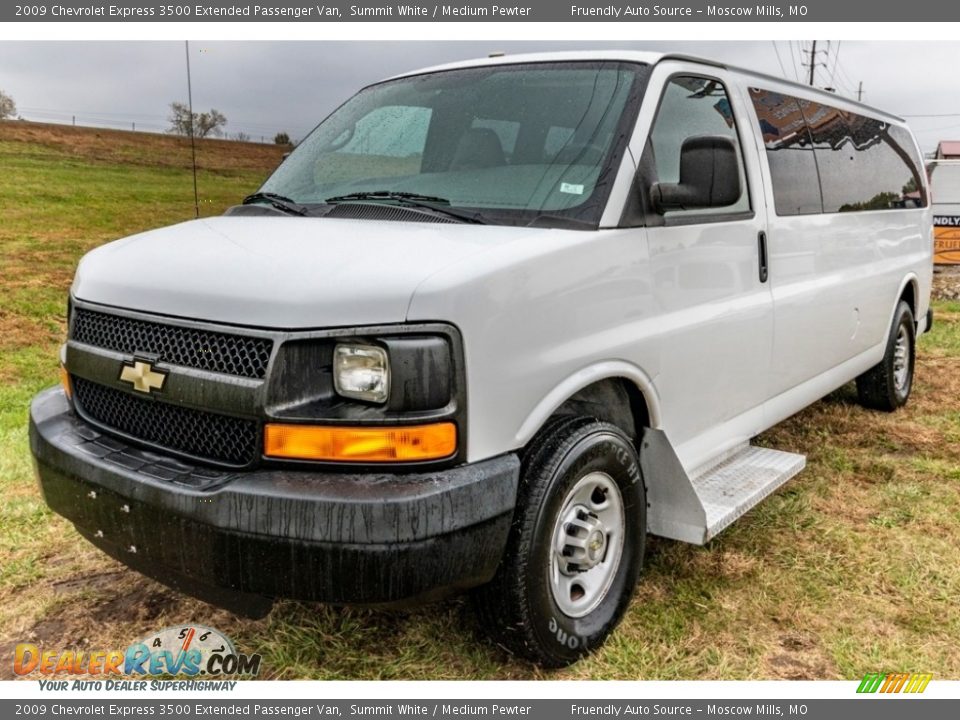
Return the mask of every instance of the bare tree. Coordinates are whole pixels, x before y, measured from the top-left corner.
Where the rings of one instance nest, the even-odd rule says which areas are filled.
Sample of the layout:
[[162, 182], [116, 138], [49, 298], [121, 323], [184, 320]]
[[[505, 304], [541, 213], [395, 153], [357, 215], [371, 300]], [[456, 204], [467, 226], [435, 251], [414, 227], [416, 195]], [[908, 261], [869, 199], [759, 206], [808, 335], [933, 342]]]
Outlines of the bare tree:
[[16, 116], [16, 106], [12, 97], [0, 89], [0, 120], [2, 120]]
[[280, 145], [290, 145], [291, 141], [288, 133], [284, 132], [279, 132], [275, 135], [274, 140], [275, 144]]
[[[223, 135], [223, 128], [227, 123], [226, 117], [214, 108], [208, 112], [192, 113], [192, 131], [195, 137], [203, 138], [211, 136], [218, 137]], [[186, 136], [191, 136], [191, 114], [186, 104], [178, 102], [174, 102], [170, 105], [171, 113], [168, 119], [170, 123], [169, 133]]]
[[235, 135], [235, 140], [241, 142], [250, 142], [251, 139], [249, 134], [241, 131]]

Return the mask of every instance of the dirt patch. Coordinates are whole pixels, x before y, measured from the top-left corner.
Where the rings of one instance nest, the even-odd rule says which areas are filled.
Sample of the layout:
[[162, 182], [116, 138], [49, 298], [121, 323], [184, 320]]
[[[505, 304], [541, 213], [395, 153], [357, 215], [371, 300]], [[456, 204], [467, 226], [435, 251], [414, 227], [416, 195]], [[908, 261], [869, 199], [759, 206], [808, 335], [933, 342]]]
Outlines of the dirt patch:
[[[56, 594], [67, 594], [83, 590], [107, 588], [124, 576], [125, 572], [119, 570], [77, 575], [62, 580], [58, 580], [51, 583], [52, 590]], [[53, 564], [51, 560], [47, 564]]]
[[62, 638], [67, 628], [67, 621], [57, 617], [48, 617], [39, 621], [26, 631], [22, 637], [0, 642], [0, 658], [7, 660], [0, 667], [0, 680], [14, 679], [16, 677], [12, 670], [12, 665], [9, 661], [14, 658], [16, 646], [21, 643], [33, 643], [39, 647], [49, 645], [58, 641]]
[[0, 308], [0, 351], [7, 351], [30, 346], [42, 346], [55, 339], [48, 324], [38, 322], [32, 319]]
[[933, 275], [932, 298], [936, 300], [960, 300], [960, 265], [953, 266], [940, 266], [936, 267]]
[[767, 676], [774, 679], [807, 680], [821, 679], [836, 677], [836, 673], [831, 664], [823, 655], [816, 640], [812, 637], [796, 633], [789, 633], [780, 638], [779, 647], [773, 649], [766, 657], [764, 663], [768, 671]]
[[105, 622], [111, 622], [121, 617], [124, 621], [144, 621], [156, 619], [167, 609], [177, 602], [173, 593], [156, 590], [151, 590], [140, 594], [131, 593], [106, 600], [96, 605], [92, 611], [93, 618], [98, 621]]

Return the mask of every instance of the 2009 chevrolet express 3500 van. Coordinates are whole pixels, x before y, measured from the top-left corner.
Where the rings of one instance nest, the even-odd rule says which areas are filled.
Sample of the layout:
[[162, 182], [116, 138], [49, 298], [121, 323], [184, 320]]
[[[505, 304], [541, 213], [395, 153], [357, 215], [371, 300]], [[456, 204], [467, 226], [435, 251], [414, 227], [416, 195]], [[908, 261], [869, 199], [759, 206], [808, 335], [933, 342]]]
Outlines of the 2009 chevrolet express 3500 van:
[[325, 119], [246, 203], [219, 217], [193, 221], [107, 244], [83, 258], [72, 287], [62, 386], [38, 395], [31, 410], [31, 440], [46, 501], [106, 553], [175, 588], [248, 613], [267, 612], [272, 598], [284, 596], [335, 603], [396, 603], [472, 587], [483, 625], [503, 645], [546, 666], [561, 666], [598, 647], [622, 617], [641, 570], [647, 533], [703, 544], [804, 467], [803, 456], [748, 445], [750, 438], [854, 378], [864, 405], [890, 411], [905, 403], [911, 389], [915, 336], [930, 327], [931, 215], [920, 151], [902, 120], [847, 100], [759, 74], [681, 56], [626, 53], [552, 54], [479, 60], [416, 72], [367, 87]]

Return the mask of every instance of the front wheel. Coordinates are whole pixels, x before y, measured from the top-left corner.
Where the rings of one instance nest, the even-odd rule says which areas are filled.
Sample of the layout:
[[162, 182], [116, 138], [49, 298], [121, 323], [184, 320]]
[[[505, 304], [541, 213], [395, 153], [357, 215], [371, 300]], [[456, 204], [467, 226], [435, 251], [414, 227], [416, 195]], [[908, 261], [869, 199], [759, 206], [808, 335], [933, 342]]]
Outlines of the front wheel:
[[857, 378], [856, 382], [859, 400], [864, 407], [891, 412], [905, 404], [912, 388], [915, 357], [915, 340], [916, 328], [913, 314], [908, 304], [902, 300], [895, 311], [893, 323], [888, 338], [884, 356], [881, 362]]
[[637, 454], [629, 438], [618, 427], [588, 418], [566, 418], [548, 427], [531, 445], [524, 460], [516, 513], [505, 555], [492, 582], [474, 592], [474, 601], [484, 630], [509, 651], [547, 667], [560, 667], [570, 664], [599, 647], [621, 619], [630, 601], [643, 561], [646, 526], [646, 500]]

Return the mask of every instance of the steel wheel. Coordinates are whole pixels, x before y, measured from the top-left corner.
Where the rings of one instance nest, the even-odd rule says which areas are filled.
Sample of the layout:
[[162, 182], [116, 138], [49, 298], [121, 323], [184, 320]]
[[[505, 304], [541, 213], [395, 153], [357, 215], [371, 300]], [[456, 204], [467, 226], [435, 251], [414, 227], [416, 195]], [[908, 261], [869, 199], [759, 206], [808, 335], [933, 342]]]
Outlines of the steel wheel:
[[557, 606], [569, 617], [580, 618], [592, 612], [603, 600], [611, 586], [621, 559], [624, 539], [624, 508], [620, 490], [610, 476], [601, 472], [592, 472], [580, 479], [568, 493], [556, 521], [552, 535], [552, 550], [550, 554], [550, 588]]
[[905, 388], [910, 372], [910, 338], [906, 327], [902, 325], [899, 328], [895, 343], [893, 362], [893, 374], [897, 389], [901, 391]]

